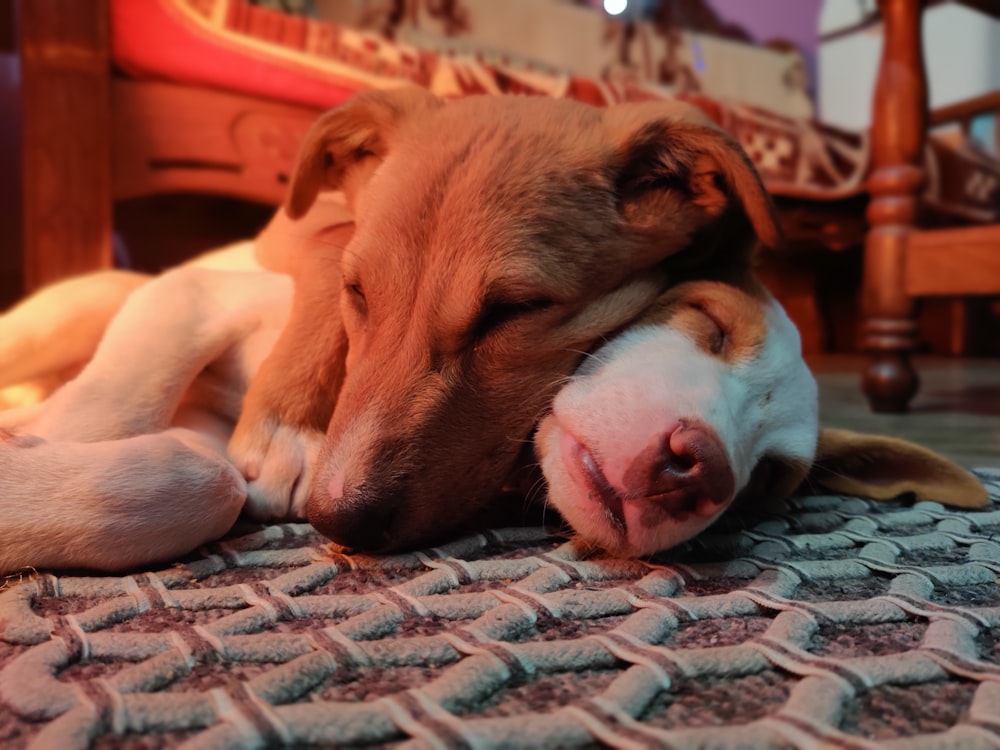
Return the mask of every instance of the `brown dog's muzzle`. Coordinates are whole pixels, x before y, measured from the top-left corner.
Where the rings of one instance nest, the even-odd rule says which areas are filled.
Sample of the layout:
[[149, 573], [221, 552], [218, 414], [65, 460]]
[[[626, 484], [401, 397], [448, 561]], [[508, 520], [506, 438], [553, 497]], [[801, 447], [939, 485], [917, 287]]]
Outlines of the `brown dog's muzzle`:
[[309, 522], [332, 541], [358, 551], [383, 552], [434, 543], [454, 533], [483, 527], [482, 514], [493, 507], [528, 445], [537, 416], [553, 396], [544, 390], [515, 409], [500, 409], [511, 400], [506, 394], [472, 393], [464, 385], [434, 397], [410, 389], [406, 396], [380, 409], [363, 397], [346, 403], [367, 406], [356, 413], [334, 414], [306, 510]]
[[[406, 481], [412, 445], [390, 439], [382, 439], [369, 446], [358, 445], [356, 440], [345, 439], [339, 430], [331, 429], [320, 458], [320, 468], [315, 478], [311, 496], [307, 504], [307, 518], [314, 527], [334, 542], [358, 551], [381, 552], [398, 545], [400, 528], [405, 531], [406, 521], [402, 513], [411, 503]], [[350, 449], [345, 449], [344, 442], [350, 443]], [[369, 456], [368, 460], [358, 461], [363, 456]], [[358, 472], [359, 463], [365, 467]]]
[[[419, 472], [403, 471], [401, 477], [398, 467], [383, 480], [377, 472], [371, 472], [359, 481], [338, 474], [318, 477], [307, 507], [308, 521], [320, 532], [335, 542], [356, 551], [380, 553], [433, 543], [464, 528], [473, 526], [475, 513], [501, 494], [503, 476], [495, 484], [484, 480], [473, 490], [463, 492], [460, 486], [454, 494], [434, 489], [428, 492], [427, 487], [440, 487], [437, 476], [422, 477], [418, 485], [413, 478]], [[457, 476], [455, 485], [466, 485]], [[495, 492], [486, 495], [495, 486]]]
[[308, 519], [317, 530], [336, 543], [355, 550], [369, 552], [384, 552], [396, 546], [397, 533], [395, 529], [399, 508], [406, 502], [403, 487], [386, 486], [376, 487], [369, 483], [346, 487], [340, 482], [328, 482], [317, 485], [308, 507]]

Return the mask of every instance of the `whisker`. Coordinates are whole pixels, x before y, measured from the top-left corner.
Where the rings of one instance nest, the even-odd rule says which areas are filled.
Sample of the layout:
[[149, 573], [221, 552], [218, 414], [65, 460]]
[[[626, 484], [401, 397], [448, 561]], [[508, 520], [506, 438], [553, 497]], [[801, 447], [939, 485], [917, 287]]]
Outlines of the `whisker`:
[[534, 503], [538, 500], [540, 496], [544, 494], [542, 498], [543, 506], [543, 520], [544, 518], [544, 512], [548, 507], [547, 483], [543, 475], [540, 475], [526, 493], [526, 503]]
[[590, 360], [594, 362], [599, 366], [605, 366], [609, 364], [609, 360], [597, 353], [592, 351], [587, 351], [571, 348], [565, 348], [564, 351], [580, 355], [586, 360]]
[[508, 435], [505, 436], [505, 440], [512, 443], [516, 443], [524, 445], [533, 443], [533, 437], [523, 438], [519, 438]]
[[[837, 471], [833, 468], [824, 464], [823, 460], [817, 459], [812, 466], [819, 469], [823, 472], [840, 478], [850, 480], [852, 476], [841, 471]], [[862, 461], [866, 460], [867, 457], [859, 456], [857, 460]], [[869, 458], [869, 464], [871, 461]]]
[[549, 383], [549, 389], [559, 389], [573, 382], [577, 379], [577, 376], [572, 374], [568, 375], [562, 375], [557, 377]]

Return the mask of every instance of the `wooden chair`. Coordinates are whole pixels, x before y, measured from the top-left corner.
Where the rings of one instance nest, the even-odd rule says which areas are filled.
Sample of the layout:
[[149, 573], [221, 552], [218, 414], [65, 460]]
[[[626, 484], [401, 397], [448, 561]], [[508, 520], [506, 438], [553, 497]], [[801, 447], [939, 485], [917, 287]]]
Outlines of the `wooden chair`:
[[[1000, 224], [947, 228], [920, 228], [920, 199], [926, 176], [923, 163], [928, 126], [954, 121], [968, 122], [974, 115], [1000, 109], [1000, 91], [928, 116], [926, 74], [920, 37], [924, 0], [879, 0], [884, 26], [884, 43], [875, 93], [871, 136], [874, 166], [868, 185], [871, 197], [866, 214], [870, 225], [864, 244], [862, 347], [872, 355], [862, 377], [862, 388], [873, 410], [881, 412], [904, 412], [918, 389], [919, 379], [910, 358], [918, 345], [917, 300], [926, 296], [1000, 295]], [[974, 1], [969, 4], [1000, 17], [1000, 5]]]

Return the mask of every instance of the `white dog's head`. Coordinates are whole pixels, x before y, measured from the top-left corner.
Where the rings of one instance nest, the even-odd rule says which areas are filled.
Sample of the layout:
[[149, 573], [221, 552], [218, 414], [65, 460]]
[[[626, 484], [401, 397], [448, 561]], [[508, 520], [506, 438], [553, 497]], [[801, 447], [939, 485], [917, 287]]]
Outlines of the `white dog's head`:
[[761, 287], [742, 289], [716, 281], [693, 281], [666, 292], [648, 314], [592, 354], [554, 400], [552, 412], [542, 422], [534, 439], [549, 490], [549, 499], [578, 534], [620, 555], [644, 555], [666, 550], [695, 536], [716, 520], [735, 501], [778, 503], [800, 488], [885, 501], [903, 496], [965, 508], [981, 508], [989, 504], [988, 493], [976, 477], [950, 460], [922, 446], [897, 438], [819, 427], [817, 385], [803, 359], [798, 332], [780, 305]]
[[779, 304], [763, 290], [748, 293], [718, 281], [687, 282], [669, 291], [648, 315], [592, 354], [557, 396], [551, 413], [541, 424], [535, 440], [549, 488], [549, 500], [579, 534], [616, 553], [642, 555], [666, 549], [691, 538], [712, 523], [742, 493], [787, 496], [803, 481], [814, 459], [819, 431], [817, 386], [803, 359], [798, 331]]

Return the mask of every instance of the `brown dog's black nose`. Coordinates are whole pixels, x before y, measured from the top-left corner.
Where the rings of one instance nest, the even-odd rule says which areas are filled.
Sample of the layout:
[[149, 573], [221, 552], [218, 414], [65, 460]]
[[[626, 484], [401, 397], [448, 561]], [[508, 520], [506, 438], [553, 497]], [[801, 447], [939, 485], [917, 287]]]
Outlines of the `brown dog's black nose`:
[[696, 509], [700, 500], [706, 499], [717, 505], [731, 501], [735, 487], [735, 478], [722, 442], [714, 430], [703, 423], [682, 419], [666, 431], [655, 437], [645, 449], [635, 457], [624, 474], [623, 483], [626, 497], [643, 498], [654, 501], [673, 513], [689, 513]]
[[372, 552], [383, 552], [390, 546], [392, 538], [391, 529], [397, 510], [395, 504], [379, 493], [375, 493], [364, 487], [352, 488], [344, 486], [341, 497], [334, 498], [327, 493], [315, 493], [307, 507], [307, 519], [320, 533], [339, 544], [357, 551]]

